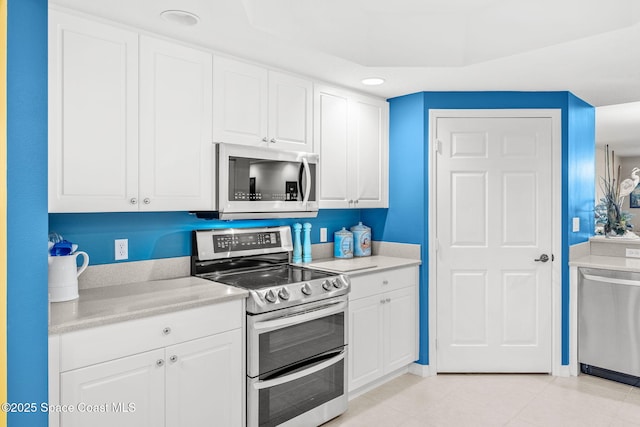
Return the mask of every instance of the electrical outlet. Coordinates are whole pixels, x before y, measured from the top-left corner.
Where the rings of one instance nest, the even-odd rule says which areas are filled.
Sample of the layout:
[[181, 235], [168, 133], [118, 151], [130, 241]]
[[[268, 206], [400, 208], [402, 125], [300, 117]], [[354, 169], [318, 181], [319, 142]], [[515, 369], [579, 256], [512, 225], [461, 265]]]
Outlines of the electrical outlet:
[[328, 238], [327, 233], [327, 228], [320, 228], [320, 242], [327, 242]]
[[116, 239], [115, 242], [115, 260], [124, 260], [128, 259], [128, 239]]
[[640, 258], [640, 249], [636, 249], [626, 248], [626, 257]]

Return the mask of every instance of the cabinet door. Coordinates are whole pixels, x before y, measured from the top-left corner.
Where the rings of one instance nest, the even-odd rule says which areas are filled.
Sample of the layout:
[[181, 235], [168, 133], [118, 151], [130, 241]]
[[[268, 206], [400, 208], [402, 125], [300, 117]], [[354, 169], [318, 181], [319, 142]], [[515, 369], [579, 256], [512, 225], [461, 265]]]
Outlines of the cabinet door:
[[138, 137], [137, 103], [138, 61], [137, 34], [124, 30], [56, 11], [50, 11], [49, 42], [49, 212], [96, 212], [138, 210], [129, 203], [131, 199], [137, 197]]
[[250, 64], [216, 56], [214, 60], [213, 121], [213, 133], [214, 141], [250, 145], [267, 145], [268, 74], [266, 69]]
[[245, 381], [243, 368], [244, 362], [242, 355], [242, 337], [241, 328], [231, 331], [184, 343], [167, 348], [166, 391], [167, 412], [166, 427], [229, 426], [241, 426], [244, 418], [243, 394]]
[[312, 130], [313, 86], [311, 81], [306, 80], [285, 74], [269, 71], [269, 134], [268, 139], [272, 147], [285, 150], [313, 152]]
[[168, 211], [175, 210], [209, 210], [213, 209], [212, 178], [212, 55], [205, 52], [141, 35], [140, 42], [140, 131], [139, 200], [140, 210]]
[[320, 167], [319, 204], [320, 208], [347, 208], [351, 206], [349, 202], [354, 183], [351, 174], [349, 164], [350, 153], [349, 116], [349, 100], [346, 93], [327, 87], [318, 87], [315, 92], [314, 127], [316, 149], [320, 157]]
[[164, 350], [155, 350], [62, 373], [60, 381], [61, 386], [60, 399], [62, 405], [71, 405], [75, 411], [61, 413], [61, 425], [65, 427], [114, 427], [154, 427], [164, 425], [165, 404], [164, 359]]
[[385, 320], [383, 332], [385, 339], [384, 357], [385, 373], [391, 372], [395, 370], [403, 367], [413, 362], [417, 359], [417, 323], [416, 300], [416, 288], [412, 286], [383, 294], [384, 300]]
[[355, 171], [356, 190], [353, 196], [355, 208], [373, 208], [388, 207], [388, 105], [386, 101], [359, 97], [354, 97], [350, 121], [355, 130], [353, 144], [353, 158], [351, 164]]
[[349, 391], [352, 391], [382, 376], [384, 372], [383, 361], [383, 336], [381, 332], [383, 327], [383, 298], [381, 294], [350, 301], [349, 312], [349, 336], [348, 351]]

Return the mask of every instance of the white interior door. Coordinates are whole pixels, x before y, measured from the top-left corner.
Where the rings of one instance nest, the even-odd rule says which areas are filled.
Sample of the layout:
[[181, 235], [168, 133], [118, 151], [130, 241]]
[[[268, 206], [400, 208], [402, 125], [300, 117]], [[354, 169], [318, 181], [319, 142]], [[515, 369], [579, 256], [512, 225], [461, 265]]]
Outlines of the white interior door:
[[[476, 117], [437, 117], [435, 121], [438, 152], [436, 160], [436, 209], [437, 259], [436, 263], [437, 321], [437, 372], [552, 372], [552, 231], [553, 217], [552, 162], [553, 122], [551, 117]], [[550, 257], [548, 262], [540, 261], [542, 253]]]

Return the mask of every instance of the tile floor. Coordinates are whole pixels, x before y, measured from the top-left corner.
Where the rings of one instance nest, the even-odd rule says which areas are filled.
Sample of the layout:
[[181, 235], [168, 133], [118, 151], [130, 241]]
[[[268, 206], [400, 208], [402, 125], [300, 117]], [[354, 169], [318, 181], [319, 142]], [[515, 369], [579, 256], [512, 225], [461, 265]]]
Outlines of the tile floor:
[[476, 374], [447, 374], [424, 378], [406, 374], [350, 401], [348, 412], [324, 425], [322, 427], [350, 426], [411, 427], [424, 426], [471, 427], [498, 426], [523, 427], [587, 427], [591, 426], [624, 427], [640, 427], [640, 388], [585, 375], [567, 378], [544, 375]]

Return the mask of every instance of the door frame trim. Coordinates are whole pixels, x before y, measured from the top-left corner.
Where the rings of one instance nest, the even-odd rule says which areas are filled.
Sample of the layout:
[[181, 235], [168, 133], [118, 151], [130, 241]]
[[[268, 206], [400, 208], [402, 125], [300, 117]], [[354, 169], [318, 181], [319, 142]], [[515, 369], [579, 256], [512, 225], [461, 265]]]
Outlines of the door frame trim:
[[[437, 149], [436, 138], [436, 120], [440, 118], [483, 117], [490, 118], [507, 117], [520, 118], [525, 117], [552, 118], [552, 252], [555, 257], [552, 267], [552, 291], [551, 302], [552, 306], [551, 357], [551, 374], [558, 376], [569, 376], [570, 366], [562, 366], [562, 266], [564, 261], [562, 255], [562, 109], [430, 109], [429, 113], [428, 156], [428, 189], [429, 195], [427, 203], [428, 221], [428, 248], [430, 254], [435, 254], [437, 249], [436, 232], [436, 183], [435, 153]], [[437, 375], [437, 352], [436, 348], [437, 328], [437, 293], [436, 256], [429, 256], [428, 265], [429, 271], [428, 275], [429, 359], [429, 375]]]

